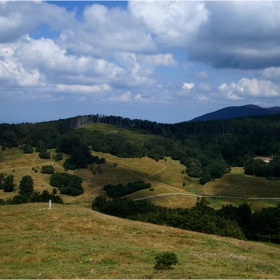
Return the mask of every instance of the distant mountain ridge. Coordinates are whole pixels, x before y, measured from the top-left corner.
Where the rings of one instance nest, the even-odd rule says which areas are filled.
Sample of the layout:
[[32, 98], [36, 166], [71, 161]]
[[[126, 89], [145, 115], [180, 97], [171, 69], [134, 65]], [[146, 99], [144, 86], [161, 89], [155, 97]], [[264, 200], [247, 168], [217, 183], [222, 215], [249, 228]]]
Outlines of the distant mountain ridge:
[[254, 116], [265, 115], [280, 114], [280, 107], [263, 108], [259, 106], [249, 104], [251, 105], [236, 106], [226, 107], [222, 109], [197, 117], [191, 120], [192, 121], [206, 121], [211, 120], [228, 119], [240, 117]]

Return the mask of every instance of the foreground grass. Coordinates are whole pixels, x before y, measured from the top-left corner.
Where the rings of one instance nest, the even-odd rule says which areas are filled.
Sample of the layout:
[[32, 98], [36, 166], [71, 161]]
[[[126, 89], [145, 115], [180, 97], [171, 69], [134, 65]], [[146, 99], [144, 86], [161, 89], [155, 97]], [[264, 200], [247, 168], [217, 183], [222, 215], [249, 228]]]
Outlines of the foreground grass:
[[[1, 206], [0, 211], [1, 242], [0, 246], [1, 256], [0, 260], [1, 278], [50, 278], [170, 278], [277, 278], [280, 274], [280, 265], [279, 246], [277, 245], [249, 242], [197, 233], [173, 228], [126, 220], [101, 214], [85, 208], [73, 205], [54, 205], [54, 209], [48, 210], [48, 205], [41, 203], [9, 206]], [[165, 251], [173, 251], [177, 254], [179, 262], [173, 270], [158, 271], [153, 268], [155, 262], [154, 258], [156, 254]]]

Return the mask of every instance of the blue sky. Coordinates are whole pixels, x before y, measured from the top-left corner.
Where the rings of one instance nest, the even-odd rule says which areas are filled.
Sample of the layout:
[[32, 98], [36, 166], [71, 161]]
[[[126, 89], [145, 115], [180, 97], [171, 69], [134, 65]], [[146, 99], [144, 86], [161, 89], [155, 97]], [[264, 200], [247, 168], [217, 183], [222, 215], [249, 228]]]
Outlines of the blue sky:
[[165, 123], [173, 123], [190, 120], [198, 116], [229, 106], [238, 106], [248, 104], [254, 104], [264, 107], [280, 106], [280, 2], [205, 1], [111, 1], [6, 1], [0, 3], [0, 123], [38, 122], [66, 118], [78, 115], [95, 114], [117, 115], [125, 117], [144, 119]]

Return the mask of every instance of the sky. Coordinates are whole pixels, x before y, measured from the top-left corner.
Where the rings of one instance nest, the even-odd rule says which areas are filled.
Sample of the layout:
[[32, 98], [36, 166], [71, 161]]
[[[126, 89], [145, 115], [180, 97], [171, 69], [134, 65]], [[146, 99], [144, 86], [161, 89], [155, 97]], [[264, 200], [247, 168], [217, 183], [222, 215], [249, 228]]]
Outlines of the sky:
[[0, 123], [38, 122], [68, 118], [79, 115], [98, 114], [112, 115], [166, 123], [175, 123], [190, 120], [201, 115], [226, 107], [253, 104], [266, 108], [280, 105], [280, 2], [274, 1], [204, 1], [84, 1], [0, 1]]

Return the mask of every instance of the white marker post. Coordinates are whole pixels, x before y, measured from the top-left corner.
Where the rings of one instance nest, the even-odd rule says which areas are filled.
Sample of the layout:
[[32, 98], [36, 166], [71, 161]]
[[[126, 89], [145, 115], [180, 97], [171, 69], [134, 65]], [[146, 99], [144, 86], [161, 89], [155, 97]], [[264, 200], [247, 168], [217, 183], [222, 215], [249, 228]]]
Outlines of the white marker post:
[[49, 208], [47, 209], [52, 209], [52, 203], [50, 199], [49, 201]]

